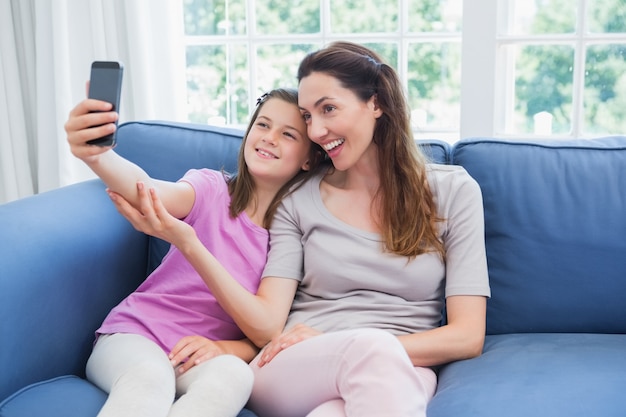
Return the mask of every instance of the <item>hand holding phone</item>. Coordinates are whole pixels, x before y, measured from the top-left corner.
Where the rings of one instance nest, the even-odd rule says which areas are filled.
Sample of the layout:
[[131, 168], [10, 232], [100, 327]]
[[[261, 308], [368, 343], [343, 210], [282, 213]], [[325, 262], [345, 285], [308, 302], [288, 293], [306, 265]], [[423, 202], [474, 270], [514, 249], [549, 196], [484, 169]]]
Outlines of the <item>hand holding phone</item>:
[[[119, 62], [109, 61], [94, 61], [91, 66], [91, 72], [89, 84], [88, 98], [96, 99], [108, 102], [113, 105], [112, 111], [119, 112], [123, 71], [123, 64]], [[100, 138], [88, 141], [86, 143], [101, 146], [114, 146], [116, 143], [116, 132]]]

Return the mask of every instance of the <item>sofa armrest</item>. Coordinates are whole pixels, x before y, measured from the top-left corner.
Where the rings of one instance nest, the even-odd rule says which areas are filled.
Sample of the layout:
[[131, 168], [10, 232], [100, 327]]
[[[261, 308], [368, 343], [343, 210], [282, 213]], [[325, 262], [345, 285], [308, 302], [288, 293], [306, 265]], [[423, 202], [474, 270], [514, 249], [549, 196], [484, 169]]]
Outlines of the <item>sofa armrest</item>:
[[124, 218], [118, 214], [105, 192], [101, 180], [92, 180], [8, 203], [0, 206], [0, 318], [0, 333], [3, 342], [0, 351], [0, 367], [3, 371], [0, 380], [0, 400], [27, 384], [66, 374], [83, 375], [86, 360], [91, 350], [94, 332], [110, 309], [135, 288], [145, 277], [147, 258], [147, 237], [134, 230]]

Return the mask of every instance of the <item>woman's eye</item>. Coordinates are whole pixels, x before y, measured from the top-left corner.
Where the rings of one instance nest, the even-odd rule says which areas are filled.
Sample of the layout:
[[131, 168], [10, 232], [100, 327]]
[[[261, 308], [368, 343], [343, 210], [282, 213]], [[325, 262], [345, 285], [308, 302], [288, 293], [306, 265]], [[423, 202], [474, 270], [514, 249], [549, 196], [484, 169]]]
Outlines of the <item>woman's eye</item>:
[[334, 110], [334, 106], [328, 105], [324, 107], [324, 113], [328, 113]]
[[306, 121], [310, 120], [311, 117], [310, 114], [306, 113], [307, 114], [302, 114], [302, 118]]

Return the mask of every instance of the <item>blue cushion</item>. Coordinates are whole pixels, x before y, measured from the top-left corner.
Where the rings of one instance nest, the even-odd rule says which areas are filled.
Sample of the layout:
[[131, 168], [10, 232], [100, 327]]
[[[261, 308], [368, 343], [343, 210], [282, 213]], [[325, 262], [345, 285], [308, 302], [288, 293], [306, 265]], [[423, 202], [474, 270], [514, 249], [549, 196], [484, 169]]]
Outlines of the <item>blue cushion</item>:
[[431, 163], [447, 164], [450, 162], [451, 154], [451, 148], [452, 148], [450, 144], [441, 140], [433, 139], [420, 139], [415, 141]]
[[242, 141], [243, 131], [238, 129], [187, 123], [177, 123], [156, 121], [128, 122], [119, 126], [117, 137], [118, 143], [115, 149], [118, 154], [142, 167], [150, 175], [156, 178], [172, 181], [179, 180], [187, 170], [193, 168], [209, 168], [231, 172], [236, 171], [238, 152]]
[[4, 342], [0, 350], [0, 399], [4, 399], [22, 387], [60, 375], [83, 375], [85, 365], [93, 344], [95, 331], [111, 308], [135, 288], [143, 280], [147, 259], [147, 238], [136, 230], [118, 213], [108, 197], [100, 180], [91, 180], [0, 205], [0, 333]]
[[95, 417], [106, 400], [107, 395], [89, 382], [76, 376], [66, 375], [30, 385], [20, 390], [3, 401], [0, 405], [0, 417], [68, 417], [72, 416], [89, 417]]
[[[107, 394], [86, 380], [72, 375], [66, 375], [30, 385], [20, 390], [0, 403], [0, 417], [95, 417], [106, 400]], [[257, 417], [251, 410], [243, 409], [237, 417]]]
[[626, 293], [626, 237], [626, 137], [610, 137], [590, 140], [558, 140], [537, 142], [476, 139], [462, 141], [454, 147], [452, 163], [461, 165], [479, 182], [484, 200], [487, 254], [492, 297], [488, 302], [487, 334], [553, 332], [626, 333], [626, 310], [623, 298]]
[[470, 416], [491, 417], [526, 417], [539, 416], [562, 417], [587, 417], [591, 416], [614, 417], [626, 416], [626, 339], [626, 335], [574, 334], [518, 334], [487, 336], [483, 355], [474, 359], [452, 363], [440, 371], [438, 389], [428, 408], [428, 417]]

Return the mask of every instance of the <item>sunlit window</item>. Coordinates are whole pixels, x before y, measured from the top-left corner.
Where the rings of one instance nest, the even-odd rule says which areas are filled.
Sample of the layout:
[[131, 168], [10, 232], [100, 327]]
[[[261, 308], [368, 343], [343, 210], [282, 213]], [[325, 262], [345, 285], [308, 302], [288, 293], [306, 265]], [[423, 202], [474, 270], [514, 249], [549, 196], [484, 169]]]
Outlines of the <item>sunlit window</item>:
[[470, 135], [576, 137], [626, 133], [626, 0], [238, 0], [183, 0], [185, 12], [188, 105], [189, 121], [244, 126], [257, 97], [267, 90], [279, 86], [296, 86], [296, 69], [304, 55], [333, 40], [349, 40], [365, 44], [380, 53], [398, 72], [403, 81], [412, 111], [412, 123], [417, 137], [439, 138], [452, 142]]
[[496, 107], [502, 111], [496, 120], [498, 130], [506, 134], [534, 134], [544, 136], [592, 136], [626, 133], [626, 0], [595, 0], [581, 1], [559, 0], [510, 0], [508, 6], [503, 10], [499, 24], [497, 47], [500, 61], [498, 83], [496, 89], [500, 102]]
[[403, 80], [413, 113], [413, 125], [418, 135], [448, 139], [458, 137], [460, 104], [461, 40], [462, 0], [435, 1], [359, 0], [303, 0], [296, 2], [285, 0], [230, 1], [224, 0], [184, 0], [187, 49], [187, 77], [189, 120], [203, 123], [221, 123], [240, 126], [245, 124], [257, 97], [267, 90], [279, 86], [297, 86], [296, 73], [299, 62], [306, 54], [333, 40], [350, 40], [365, 44], [380, 53], [399, 73]]

